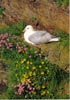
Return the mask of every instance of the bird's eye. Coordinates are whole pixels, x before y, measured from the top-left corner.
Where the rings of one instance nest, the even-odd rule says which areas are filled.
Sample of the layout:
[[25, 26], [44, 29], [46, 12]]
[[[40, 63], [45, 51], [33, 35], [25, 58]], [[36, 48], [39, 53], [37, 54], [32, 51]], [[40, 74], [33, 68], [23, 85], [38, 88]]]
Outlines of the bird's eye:
[[28, 27], [27, 29], [29, 29]]

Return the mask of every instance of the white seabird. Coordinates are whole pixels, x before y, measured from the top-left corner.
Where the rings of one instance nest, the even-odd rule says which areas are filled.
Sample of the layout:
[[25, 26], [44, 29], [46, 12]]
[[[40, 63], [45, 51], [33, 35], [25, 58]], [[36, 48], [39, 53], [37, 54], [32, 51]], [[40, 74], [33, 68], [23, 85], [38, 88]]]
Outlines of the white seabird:
[[35, 45], [45, 43], [56, 41], [59, 41], [60, 39], [60, 37], [55, 37], [57, 36], [52, 35], [46, 31], [35, 30], [31, 25], [27, 25], [23, 31], [24, 33], [24, 37], [25, 41], [31, 44]]

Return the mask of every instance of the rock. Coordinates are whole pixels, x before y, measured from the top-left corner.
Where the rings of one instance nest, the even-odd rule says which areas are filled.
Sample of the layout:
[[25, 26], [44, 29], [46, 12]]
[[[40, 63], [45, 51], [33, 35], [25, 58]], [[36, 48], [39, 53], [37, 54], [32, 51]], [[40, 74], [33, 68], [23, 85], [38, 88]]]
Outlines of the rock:
[[4, 80], [0, 80], [0, 94], [2, 94], [5, 90], [6, 92], [7, 86], [3, 81]]
[[36, 26], [37, 28], [37, 26], [41, 28], [42, 29], [47, 29], [48, 31], [53, 33], [55, 29], [59, 29], [64, 31], [68, 33], [69, 31], [69, 20], [68, 16], [69, 18], [69, 12], [68, 14], [67, 10], [61, 8], [56, 5], [53, 1], [54, 0], [52, 0], [52, 4], [50, 1], [46, 0], [24, 0], [18, 1], [20, 0], [13, 0], [15, 1], [11, 0], [2, 0], [4, 3], [5, 10], [4, 13], [5, 16], [4, 17], [5, 22], [9, 24], [9, 23], [13, 23], [20, 20], [24, 20], [24, 21], [28, 23], [26, 24], [32, 24]]
[[39, 44], [39, 48], [41, 48], [41, 49], [47, 58], [50, 62], [57, 65], [62, 69], [67, 72], [69, 72], [69, 50], [68, 45], [66, 46], [61, 45], [58, 41], [57, 43], [51, 43], [40, 45]]

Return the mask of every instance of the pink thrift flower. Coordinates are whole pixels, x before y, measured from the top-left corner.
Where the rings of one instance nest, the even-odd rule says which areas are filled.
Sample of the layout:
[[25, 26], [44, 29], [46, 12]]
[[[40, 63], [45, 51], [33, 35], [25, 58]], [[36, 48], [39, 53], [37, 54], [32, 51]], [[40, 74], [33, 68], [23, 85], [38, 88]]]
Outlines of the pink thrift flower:
[[18, 53], [21, 53], [22, 51], [21, 47], [19, 50], [18, 48]]
[[31, 83], [31, 80], [28, 80], [28, 83]]
[[4, 33], [6, 34], [3, 34], [2, 39], [4, 39], [8, 38], [8, 33]]
[[23, 50], [26, 51], [29, 49], [25, 47]]
[[31, 90], [32, 89], [29, 83], [28, 85], [28, 89]]
[[20, 86], [18, 90], [18, 93], [21, 95], [24, 90], [22, 86]]
[[29, 90], [32, 90], [32, 87], [29, 87]]
[[16, 43], [16, 46], [19, 47], [19, 43]]
[[19, 84], [15, 86], [19, 87], [22, 86], [20, 85], [22, 84]]
[[26, 90], [25, 92], [28, 93], [30, 91]]
[[8, 45], [9, 47], [13, 47], [12, 43], [8, 43]]

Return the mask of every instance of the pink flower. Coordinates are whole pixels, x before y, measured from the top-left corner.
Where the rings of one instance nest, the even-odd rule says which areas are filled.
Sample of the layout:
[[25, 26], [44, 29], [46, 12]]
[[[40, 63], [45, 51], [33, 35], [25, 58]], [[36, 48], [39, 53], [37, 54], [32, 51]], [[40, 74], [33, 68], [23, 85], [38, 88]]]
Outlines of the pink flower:
[[18, 53], [21, 53], [22, 51], [21, 47], [19, 50], [18, 48]]
[[8, 46], [7, 40], [5, 43], [6, 47]]
[[19, 43], [16, 43], [16, 46], [19, 47]]
[[12, 43], [8, 43], [8, 45], [9, 47], [13, 47]]
[[20, 86], [18, 90], [18, 93], [21, 94], [22, 94], [22, 93], [24, 90], [23, 86]]
[[9, 46], [7, 46], [7, 49], [9, 49]]
[[25, 47], [23, 50], [26, 51], [29, 49]]
[[28, 83], [31, 83], [31, 80], [28, 80]]
[[[14, 88], [16, 88], [18, 90], [14, 93], [17, 94], [21, 95], [22, 93], [27, 94], [25, 93], [30, 94], [36, 89], [34, 88], [27, 82], [27, 83], [15, 85]], [[26, 98], [27, 98], [26, 94], [25, 97]], [[30, 82], [31, 82], [31, 81], [30, 80]]]
[[26, 90], [25, 92], [28, 93], [30, 91]]
[[2, 39], [4, 39], [8, 38], [8, 35], [10, 34], [6, 33], [4, 34], [2, 34]]
[[20, 85], [22, 84], [19, 84], [15, 86], [19, 87], [22, 86]]
[[28, 84], [28, 89], [31, 90], [32, 90], [32, 86], [31, 88], [30, 84]]

